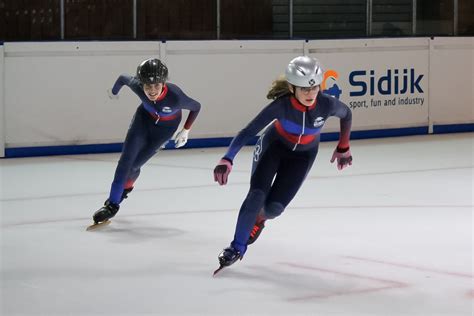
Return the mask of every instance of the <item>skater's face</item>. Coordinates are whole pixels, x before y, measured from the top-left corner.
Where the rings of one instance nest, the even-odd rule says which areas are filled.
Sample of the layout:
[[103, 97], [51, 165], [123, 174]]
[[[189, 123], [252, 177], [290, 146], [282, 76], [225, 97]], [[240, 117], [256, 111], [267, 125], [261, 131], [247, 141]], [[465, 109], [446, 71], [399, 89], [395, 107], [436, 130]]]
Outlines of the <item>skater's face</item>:
[[[311, 87], [295, 87], [295, 91], [293, 91], [297, 100], [302, 104], [309, 107], [313, 105], [316, 99], [316, 97], [320, 89], [319, 85]], [[290, 87], [290, 90], [293, 90], [293, 87]]]
[[155, 101], [158, 99], [162, 92], [163, 88], [163, 83], [158, 83], [154, 84], [143, 84], [143, 89], [146, 95], [151, 101]]

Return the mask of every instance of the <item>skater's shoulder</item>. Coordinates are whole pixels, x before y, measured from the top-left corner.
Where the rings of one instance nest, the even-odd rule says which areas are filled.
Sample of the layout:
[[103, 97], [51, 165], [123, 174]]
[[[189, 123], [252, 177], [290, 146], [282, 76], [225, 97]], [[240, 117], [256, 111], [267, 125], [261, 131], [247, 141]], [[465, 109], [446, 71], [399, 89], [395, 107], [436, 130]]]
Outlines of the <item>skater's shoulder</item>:
[[341, 104], [342, 102], [337, 98], [331, 95], [321, 92], [320, 92], [317, 97], [317, 104], [320, 105], [332, 105]]
[[134, 76], [126, 74], [123, 74], [119, 76], [118, 81], [122, 82], [123, 85], [126, 85], [131, 88], [134, 89], [142, 90], [143, 88], [143, 87], [140, 81]]
[[193, 103], [198, 103], [193, 98], [189, 96], [177, 85], [173, 83], [167, 82], [166, 85], [166, 97], [170, 100], [175, 100], [175, 102], [183, 102], [188, 103], [193, 100]]
[[169, 82], [167, 82], [166, 85], [168, 92], [168, 93], [177, 94], [181, 94], [183, 93], [181, 88], [177, 85], [173, 83]]
[[117, 80], [129, 85], [134, 84], [138, 84], [140, 83], [138, 79], [134, 76], [129, 74], [123, 73], [118, 76]]

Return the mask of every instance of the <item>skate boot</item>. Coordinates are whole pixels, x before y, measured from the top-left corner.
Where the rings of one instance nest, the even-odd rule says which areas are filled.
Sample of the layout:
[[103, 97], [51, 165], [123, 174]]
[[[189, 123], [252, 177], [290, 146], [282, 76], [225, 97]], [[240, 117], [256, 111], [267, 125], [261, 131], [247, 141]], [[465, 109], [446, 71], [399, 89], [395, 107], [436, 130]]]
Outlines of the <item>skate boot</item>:
[[219, 263], [223, 266], [229, 266], [236, 262], [237, 260], [242, 258], [242, 257], [239, 251], [232, 247], [227, 247], [220, 253], [218, 257]]
[[241, 254], [238, 250], [231, 246], [226, 248], [218, 255], [218, 258], [220, 266], [217, 270], [214, 271], [214, 275], [218, 272], [224, 268], [229, 266], [236, 262], [237, 260], [242, 259], [242, 255]]
[[105, 203], [104, 202], [104, 206], [94, 213], [93, 218], [95, 224], [101, 223], [106, 221], [115, 216], [119, 209], [119, 205], [112, 203], [107, 199]]
[[262, 231], [265, 226], [265, 219], [264, 219], [261, 217], [259, 217], [253, 227], [248, 240], [247, 243], [247, 245], [249, 245], [253, 243], [257, 240], [260, 235]]

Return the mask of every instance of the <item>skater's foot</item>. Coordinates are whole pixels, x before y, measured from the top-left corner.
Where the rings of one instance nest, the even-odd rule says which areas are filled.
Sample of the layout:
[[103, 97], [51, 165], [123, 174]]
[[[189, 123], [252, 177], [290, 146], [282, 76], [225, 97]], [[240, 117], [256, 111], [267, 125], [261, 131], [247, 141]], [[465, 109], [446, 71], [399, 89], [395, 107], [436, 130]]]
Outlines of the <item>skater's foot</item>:
[[219, 254], [218, 259], [221, 266], [224, 267], [229, 266], [236, 262], [238, 259], [242, 259], [242, 253], [233, 247], [231, 246], [226, 248]]
[[265, 226], [265, 219], [262, 217], [258, 217], [256, 222], [253, 227], [248, 240], [247, 243], [247, 245], [249, 245], [253, 243], [257, 240], [260, 235], [262, 231]]
[[106, 221], [115, 216], [119, 209], [119, 205], [117, 204], [112, 203], [108, 200], [106, 200], [103, 207], [102, 207], [97, 211], [94, 213], [93, 218], [95, 224], [100, 223]]

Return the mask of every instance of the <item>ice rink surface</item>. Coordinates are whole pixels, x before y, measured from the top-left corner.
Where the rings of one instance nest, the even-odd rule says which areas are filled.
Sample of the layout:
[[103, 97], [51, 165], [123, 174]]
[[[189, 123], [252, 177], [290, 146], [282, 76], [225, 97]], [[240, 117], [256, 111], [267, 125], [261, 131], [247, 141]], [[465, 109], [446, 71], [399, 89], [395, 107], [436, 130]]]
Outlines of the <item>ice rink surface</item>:
[[119, 154], [105, 154], [9, 159], [0, 160], [1, 186], [1, 286], [0, 315], [310, 315], [373, 315], [472, 316], [474, 297], [473, 272], [473, 162], [474, 133], [462, 133], [351, 141], [354, 166], [339, 172], [329, 161], [335, 142], [322, 143], [314, 167], [300, 191], [281, 217], [268, 222], [259, 240], [249, 247], [244, 259], [212, 278], [212, 271], [218, 267], [217, 254], [232, 241], [238, 211], [248, 189], [252, 147], [245, 147], [237, 156], [228, 186], [220, 187], [213, 181], [212, 170], [226, 148], [174, 150], [161, 151], [145, 165], [132, 193], [110, 225], [92, 232], [86, 231], [94, 211], [99, 208], [107, 197]]

